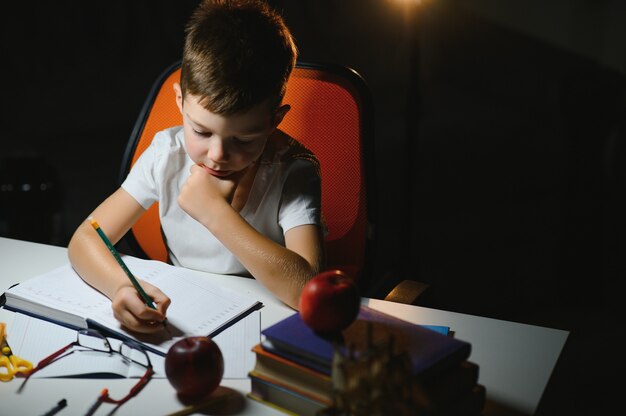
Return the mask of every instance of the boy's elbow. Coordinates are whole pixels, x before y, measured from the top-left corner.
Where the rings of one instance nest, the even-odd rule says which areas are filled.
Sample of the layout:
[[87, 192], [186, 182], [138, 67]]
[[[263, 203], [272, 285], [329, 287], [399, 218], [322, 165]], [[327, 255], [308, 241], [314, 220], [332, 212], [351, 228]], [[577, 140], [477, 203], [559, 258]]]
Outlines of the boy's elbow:
[[290, 293], [289, 298], [284, 300], [286, 304], [295, 310], [299, 310], [299, 307], [301, 295], [304, 288], [307, 283], [321, 271], [316, 267], [311, 267], [308, 271], [302, 278], [299, 283], [293, 289], [292, 293]]
[[297, 311], [299, 310], [299, 296], [295, 298], [290, 300], [286, 300], [285, 303], [288, 306]]
[[76, 230], [72, 236], [68, 244], [68, 256], [71, 264], [75, 265], [75, 260], [81, 256], [82, 249], [84, 245], [84, 241], [86, 237], [84, 229], [81, 224]]

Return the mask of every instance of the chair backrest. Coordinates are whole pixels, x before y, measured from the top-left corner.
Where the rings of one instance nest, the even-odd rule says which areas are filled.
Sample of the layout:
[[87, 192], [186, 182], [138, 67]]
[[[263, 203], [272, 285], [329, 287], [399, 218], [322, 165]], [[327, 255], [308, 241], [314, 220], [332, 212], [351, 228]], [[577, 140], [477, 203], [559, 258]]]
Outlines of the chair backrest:
[[[345, 67], [316, 65], [298, 62], [288, 83], [285, 102], [292, 106], [279, 128], [302, 143], [315, 153], [320, 161], [322, 178], [322, 209], [328, 229], [326, 238], [327, 260], [328, 266], [340, 268], [361, 281], [370, 257], [366, 254], [373, 235], [374, 214], [373, 205], [366, 202], [373, 197], [373, 177], [366, 161], [372, 151], [373, 130], [371, 97], [364, 81], [356, 72]], [[148, 146], [158, 131], [182, 123], [181, 115], [176, 106], [173, 85], [180, 78], [180, 61], [165, 71], [154, 85], [132, 133], [123, 162], [120, 181], [124, 179], [139, 156]], [[161, 233], [157, 203], [141, 217], [126, 236], [126, 240], [137, 256], [167, 261], [167, 252]]]

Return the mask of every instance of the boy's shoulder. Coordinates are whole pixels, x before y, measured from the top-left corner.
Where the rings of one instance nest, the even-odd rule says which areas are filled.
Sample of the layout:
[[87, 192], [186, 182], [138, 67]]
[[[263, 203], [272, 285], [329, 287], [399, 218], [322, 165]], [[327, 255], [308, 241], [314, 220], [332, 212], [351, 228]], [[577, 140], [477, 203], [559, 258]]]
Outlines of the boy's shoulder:
[[276, 163], [289, 164], [299, 160], [305, 160], [310, 162], [316, 166], [319, 166], [319, 161], [312, 151], [292, 137], [281, 131], [277, 130], [268, 143], [268, 148], [266, 154], [266, 160]]
[[160, 131], [156, 133], [154, 137], [153, 142], [171, 145], [178, 143], [184, 143], [183, 126], [179, 125], [180, 126], [174, 126]]
[[151, 146], [153, 147], [157, 154], [170, 153], [179, 153], [184, 150], [184, 143], [183, 126], [176, 126], [162, 130], [156, 133], [152, 141]]

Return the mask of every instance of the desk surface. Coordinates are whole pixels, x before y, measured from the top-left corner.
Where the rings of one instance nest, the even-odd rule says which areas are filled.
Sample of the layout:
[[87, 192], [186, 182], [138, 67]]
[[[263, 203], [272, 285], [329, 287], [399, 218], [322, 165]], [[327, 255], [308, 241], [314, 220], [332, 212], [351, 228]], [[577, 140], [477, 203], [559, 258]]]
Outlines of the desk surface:
[[[363, 302], [371, 307], [400, 317], [414, 323], [449, 326], [457, 338], [470, 342], [472, 346], [471, 360], [480, 366], [479, 382], [486, 387], [488, 400], [484, 415], [530, 415], [534, 413], [567, 338], [569, 332], [554, 329], [382, 301], [364, 298]], [[85, 412], [103, 388], [107, 387], [113, 393], [119, 389], [120, 393], [132, 385], [135, 380], [119, 379], [31, 379], [22, 394], [15, 394], [19, 382], [0, 383], [0, 401], [5, 414], [43, 414], [63, 398], [67, 399], [68, 407], [63, 414], [81, 414]], [[12, 285], [66, 263], [68, 254], [64, 248], [4, 238], [0, 238], [0, 293]], [[184, 406], [177, 400], [175, 392], [166, 379], [153, 379], [138, 396], [121, 407], [116, 415], [152, 414], [161, 415], [179, 410]], [[239, 291], [250, 294], [263, 302], [265, 306], [261, 311], [261, 324], [264, 328], [293, 313], [291, 309], [276, 300], [273, 295], [253, 279], [224, 276], [215, 279], [220, 283]], [[221, 387], [241, 392], [242, 400], [233, 404], [240, 411], [236, 414], [252, 414], [282, 415], [282, 413], [243, 397], [250, 389], [249, 380], [223, 380]], [[12, 313], [0, 308], [0, 320], [10, 320]], [[103, 404], [97, 414], [107, 414], [111, 405]]]

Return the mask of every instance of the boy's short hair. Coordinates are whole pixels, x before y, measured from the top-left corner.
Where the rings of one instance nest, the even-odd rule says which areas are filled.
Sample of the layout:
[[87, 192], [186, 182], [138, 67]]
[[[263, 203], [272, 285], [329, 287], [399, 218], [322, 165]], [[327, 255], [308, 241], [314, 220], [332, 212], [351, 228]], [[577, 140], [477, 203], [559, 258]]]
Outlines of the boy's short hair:
[[278, 108], [284, 95], [287, 81], [296, 61], [297, 51], [292, 37], [282, 18], [265, 3], [258, 0], [203, 0], [192, 15], [187, 25], [181, 72], [181, 87], [183, 95], [189, 94], [201, 97], [200, 103], [209, 111], [222, 115], [230, 115], [243, 112], [264, 101], [270, 99], [270, 104]]

